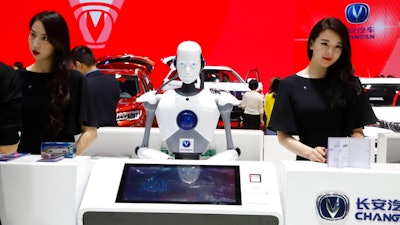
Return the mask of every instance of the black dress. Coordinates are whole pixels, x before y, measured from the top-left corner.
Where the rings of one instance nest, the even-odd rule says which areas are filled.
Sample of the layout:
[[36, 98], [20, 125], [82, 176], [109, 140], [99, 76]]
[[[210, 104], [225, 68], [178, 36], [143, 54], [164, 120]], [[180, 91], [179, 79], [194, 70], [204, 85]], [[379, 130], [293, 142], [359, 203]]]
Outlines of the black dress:
[[17, 84], [17, 78], [14, 69], [0, 62], [0, 145], [7, 145], [16, 144], [19, 140], [19, 136], [18, 132], [20, 128], [21, 124], [20, 117], [20, 110], [22, 99], [22, 94]]
[[51, 73], [37, 73], [24, 70], [18, 71], [18, 78], [23, 95], [22, 114], [22, 121], [21, 138], [18, 150], [20, 152], [28, 152], [34, 154], [40, 154], [41, 142], [50, 141], [75, 142], [74, 135], [81, 133], [81, 124], [87, 126], [98, 127], [98, 123], [96, 118], [96, 114], [89, 90], [87, 86], [87, 82], [85, 78], [80, 72], [71, 70], [68, 81], [70, 93], [70, 102], [68, 108], [63, 112], [65, 116], [65, 125], [58, 135], [53, 132], [49, 132], [47, 128], [49, 120], [49, 111], [50, 97], [47, 85], [48, 81], [55, 75]]
[[[362, 127], [377, 122], [377, 119], [367, 98], [363, 92], [358, 96], [352, 104], [342, 108], [330, 109], [330, 101], [326, 90], [330, 87], [326, 78], [318, 79], [312, 79], [301, 77], [297, 75], [293, 75], [281, 80], [279, 87], [269, 126], [272, 130], [284, 132], [291, 135], [298, 135], [300, 142], [313, 148], [317, 146], [322, 146], [327, 147], [328, 137], [346, 137], [351, 135], [353, 129]], [[297, 160], [305, 160], [303, 157], [297, 156]]]

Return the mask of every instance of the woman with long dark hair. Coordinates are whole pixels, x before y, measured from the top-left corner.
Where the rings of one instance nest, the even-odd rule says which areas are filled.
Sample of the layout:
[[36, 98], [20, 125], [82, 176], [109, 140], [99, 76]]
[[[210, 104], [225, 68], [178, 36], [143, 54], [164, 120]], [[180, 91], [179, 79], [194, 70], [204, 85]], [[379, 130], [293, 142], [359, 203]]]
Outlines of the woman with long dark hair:
[[34, 154], [40, 154], [41, 142], [57, 141], [66, 142], [75, 142], [74, 136], [81, 133], [82, 134], [76, 143], [78, 155], [83, 153], [95, 139], [97, 135], [97, 123], [95, 111], [93, 107], [85, 78], [80, 72], [71, 70], [70, 44], [69, 33], [66, 21], [58, 12], [52, 11], [46, 11], [36, 14], [30, 21], [29, 26], [30, 30], [28, 39], [30, 51], [35, 61], [32, 65], [18, 71], [18, 76], [23, 95], [22, 114], [22, 121], [21, 139], [18, 150], [20, 152], [28, 152]]
[[[359, 79], [355, 76], [351, 60], [351, 50], [348, 29], [338, 18], [323, 18], [312, 29], [308, 40], [307, 51], [310, 62], [307, 67], [293, 75], [285, 78], [280, 82], [274, 107], [269, 127], [277, 132], [279, 142], [286, 148], [298, 155], [296, 160], [309, 160], [319, 162], [326, 162], [327, 145], [328, 137], [364, 137], [363, 126], [376, 123], [377, 119], [367, 98], [363, 91]], [[299, 140], [295, 139], [292, 135], [299, 135]]]

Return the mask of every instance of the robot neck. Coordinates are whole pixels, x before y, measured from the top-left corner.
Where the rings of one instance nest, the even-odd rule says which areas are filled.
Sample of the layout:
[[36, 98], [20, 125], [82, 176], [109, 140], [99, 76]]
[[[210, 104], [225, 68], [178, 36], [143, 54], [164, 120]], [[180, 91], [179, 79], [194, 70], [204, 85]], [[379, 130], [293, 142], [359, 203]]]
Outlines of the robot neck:
[[195, 87], [195, 82], [188, 84], [183, 83], [181, 88], [176, 89], [176, 92], [181, 95], [184, 96], [193, 96], [197, 94], [202, 90]]

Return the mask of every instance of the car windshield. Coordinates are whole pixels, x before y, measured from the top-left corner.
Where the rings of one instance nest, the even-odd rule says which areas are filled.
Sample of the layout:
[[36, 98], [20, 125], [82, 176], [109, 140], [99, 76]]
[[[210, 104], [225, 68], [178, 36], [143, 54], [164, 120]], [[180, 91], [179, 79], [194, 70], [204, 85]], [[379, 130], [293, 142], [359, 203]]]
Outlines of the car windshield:
[[203, 70], [202, 72], [204, 75], [204, 79], [205, 81], [214, 82], [232, 82], [236, 83], [240, 82], [238, 78], [230, 71], [216, 70]]
[[140, 93], [139, 89], [138, 80], [136, 76], [126, 76], [122, 75], [119, 77], [117, 77], [118, 82], [119, 80], [120, 88], [120, 97], [123, 98], [130, 98], [137, 95], [139, 93]]

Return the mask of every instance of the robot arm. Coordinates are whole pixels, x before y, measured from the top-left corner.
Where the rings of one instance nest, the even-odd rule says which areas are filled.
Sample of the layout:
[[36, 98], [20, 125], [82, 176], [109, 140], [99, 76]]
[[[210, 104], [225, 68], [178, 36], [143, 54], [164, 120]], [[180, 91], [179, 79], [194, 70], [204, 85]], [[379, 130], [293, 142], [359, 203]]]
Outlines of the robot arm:
[[220, 95], [216, 97], [216, 102], [222, 118], [224, 125], [226, 135], [227, 149], [228, 151], [223, 152], [209, 158], [209, 160], [226, 160], [233, 161], [237, 159], [240, 155], [240, 149], [234, 147], [231, 130], [230, 117], [230, 115], [234, 105], [239, 105], [240, 101], [234, 97], [234, 96], [229, 93], [222, 92]]
[[173, 159], [173, 157], [159, 150], [157, 150], [145, 147], [139, 146], [137, 146], [135, 150], [136, 155], [141, 159]]
[[146, 121], [145, 130], [143, 138], [142, 143], [141, 145], [136, 147], [135, 149], [135, 153], [139, 158], [144, 159], [172, 159], [172, 157], [158, 150], [148, 148], [149, 144], [150, 130], [151, 129], [153, 120], [155, 116], [155, 111], [157, 107], [159, 100], [159, 96], [156, 95], [156, 91], [150, 91], [137, 98], [137, 102], [143, 102], [146, 112]]
[[222, 92], [221, 91], [220, 96], [217, 96], [216, 101], [218, 106], [223, 106], [229, 104], [230, 104], [232, 108], [231, 109], [232, 111], [233, 106], [236, 106], [240, 104], [240, 101], [235, 97], [231, 94], [226, 92]]
[[234, 148], [236, 149], [228, 149], [228, 150], [217, 154], [209, 158], [208, 159], [208, 160], [219, 161], [234, 161], [239, 157], [241, 152], [239, 148]]
[[157, 98], [156, 91], [151, 91], [141, 95], [138, 99], [137, 97], [137, 102], [142, 102], [144, 103], [144, 107], [146, 111], [146, 119], [145, 130], [143, 139], [141, 147], [148, 147], [149, 145], [149, 140], [150, 130], [152, 126], [152, 123], [154, 119], [155, 115], [155, 111], [157, 107], [158, 102]]

